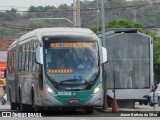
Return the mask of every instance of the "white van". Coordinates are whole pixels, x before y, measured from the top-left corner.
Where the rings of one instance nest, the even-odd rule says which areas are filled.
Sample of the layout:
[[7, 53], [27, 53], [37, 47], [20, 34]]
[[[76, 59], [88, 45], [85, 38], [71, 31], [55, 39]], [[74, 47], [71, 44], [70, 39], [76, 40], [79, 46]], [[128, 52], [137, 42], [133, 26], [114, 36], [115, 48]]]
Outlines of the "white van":
[[153, 90], [149, 93], [147, 94], [150, 96], [149, 105], [152, 106], [155, 104], [158, 104], [160, 107], [160, 84], [157, 84]]

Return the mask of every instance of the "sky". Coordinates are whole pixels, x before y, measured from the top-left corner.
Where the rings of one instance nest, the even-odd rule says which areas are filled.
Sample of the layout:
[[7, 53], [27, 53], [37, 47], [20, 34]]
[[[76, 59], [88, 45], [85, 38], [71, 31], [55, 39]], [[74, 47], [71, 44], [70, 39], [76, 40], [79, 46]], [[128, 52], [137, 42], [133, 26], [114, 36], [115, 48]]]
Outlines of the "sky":
[[[73, 2], [73, 0], [0, 0], [0, 10], [10, 10], [12, 8], [17, 8], [19, 10], [23, 10], [21, 11], [26, 10], [28, 10], [28, 7], [33, 6], [37, 7], [38, 6], [56, 6], [56, 7], [62, 4], [64, 4], [71, 5]], [[94, 1], [92, 0], [86, 0], [89, 1]], [[85, 0], [80, 0], [83, 1]]]

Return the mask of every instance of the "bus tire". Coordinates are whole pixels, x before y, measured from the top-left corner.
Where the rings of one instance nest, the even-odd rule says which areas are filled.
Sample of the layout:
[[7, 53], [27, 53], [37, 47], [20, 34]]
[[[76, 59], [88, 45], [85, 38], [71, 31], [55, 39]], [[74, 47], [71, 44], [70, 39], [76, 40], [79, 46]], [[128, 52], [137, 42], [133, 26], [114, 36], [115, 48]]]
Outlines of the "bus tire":
[[158, 97], [158, 104], [160, 107], [160, 97]]
[[139, 101], [139, 105], [142, 105], [144, 103], [141, 101]]
[[12, 102], [10, 104], [11, 110], [17, 110], [17, 104]]
[[148, 101], [146, 101], [145, 100], [144, 105], [148, 105]]
[[154, 104], [150, 98], [149, 103], [149, 105], [151, 106], [155, 105]]
[[86, 114], [90, 114], [94, 112], [94, 109], [91, 107], [87, 107], [86, 109], [85, 107], [85, 112]]
[[11, 110], [16, 110], [17, 108], [17, 104], [13, 102], [12, 103], [11, 93], [11, 89], [9, 87], [9, 98], [10, 106]]

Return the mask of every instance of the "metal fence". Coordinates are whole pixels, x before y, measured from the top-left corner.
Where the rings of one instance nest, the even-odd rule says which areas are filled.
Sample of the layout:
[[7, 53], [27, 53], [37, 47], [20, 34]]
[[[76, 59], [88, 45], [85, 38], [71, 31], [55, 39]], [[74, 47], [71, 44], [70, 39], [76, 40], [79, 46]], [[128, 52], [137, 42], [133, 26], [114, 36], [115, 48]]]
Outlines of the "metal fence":
[[105, 65], [105, 70], [107, 74], [107, 88], [113, 88], [114, 86], [114, 78], [115, 80], [115, 88], [123, 89], [127, 89], [127, 88], [131, 89], [135, 89], [139, 88], [141, 89], [150, 87], [150, 61], [150, 41], [149, 37], [139, 33], [125, 33], [121, 32], [123, 33], [119, 33], [112, 35], [107, 36], [105, 42], [105, 47], [107, 48], [108, 54], [108, 61]]

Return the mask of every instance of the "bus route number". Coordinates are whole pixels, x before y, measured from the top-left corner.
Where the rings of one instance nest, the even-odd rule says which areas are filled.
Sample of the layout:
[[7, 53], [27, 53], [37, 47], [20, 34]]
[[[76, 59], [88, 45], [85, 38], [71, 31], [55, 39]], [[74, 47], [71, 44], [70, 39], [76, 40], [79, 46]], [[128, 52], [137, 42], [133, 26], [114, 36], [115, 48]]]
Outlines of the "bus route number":
[[58, 92], [58, 96], [71, 96], [71, 92]]

